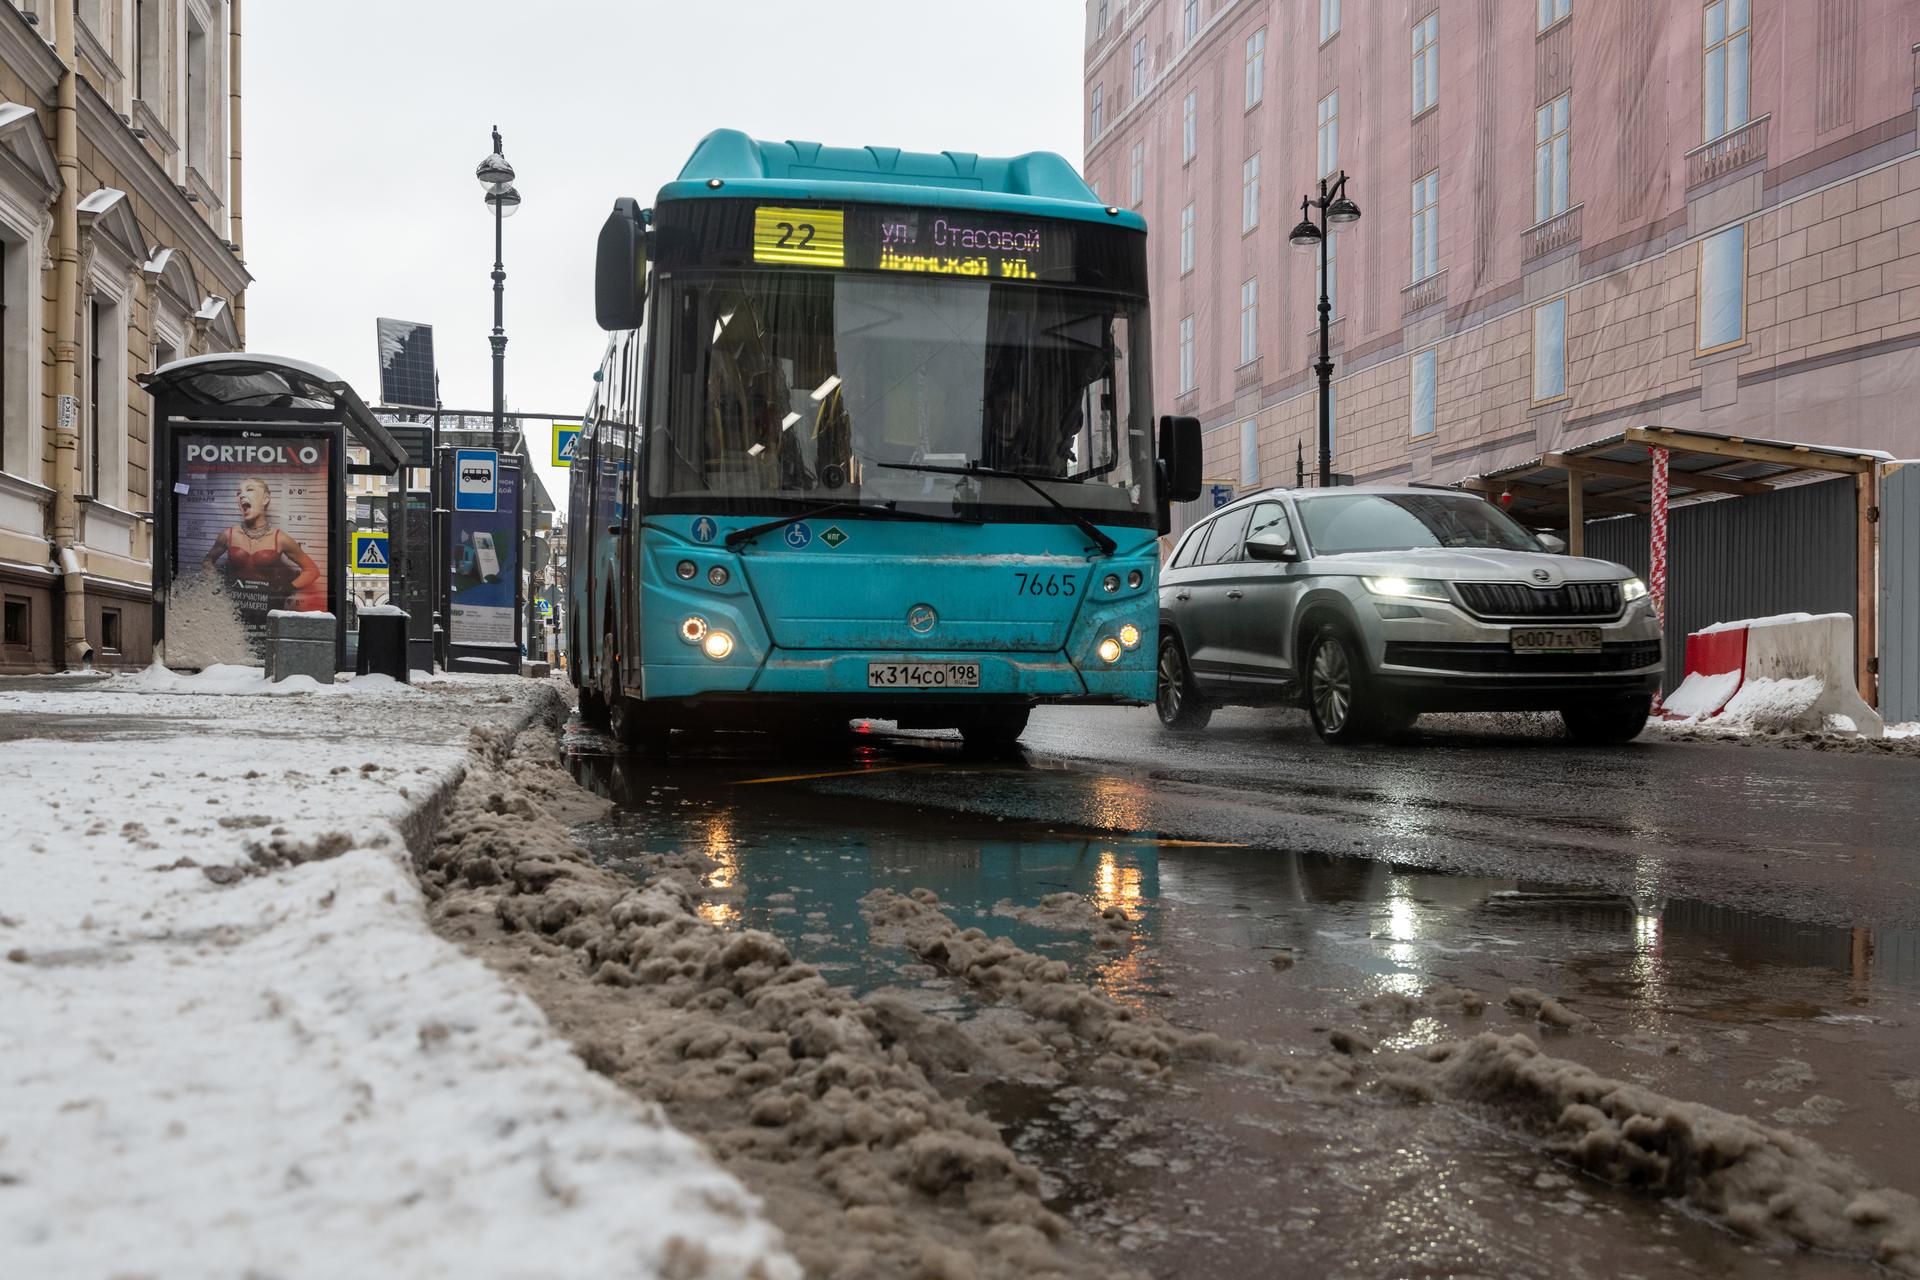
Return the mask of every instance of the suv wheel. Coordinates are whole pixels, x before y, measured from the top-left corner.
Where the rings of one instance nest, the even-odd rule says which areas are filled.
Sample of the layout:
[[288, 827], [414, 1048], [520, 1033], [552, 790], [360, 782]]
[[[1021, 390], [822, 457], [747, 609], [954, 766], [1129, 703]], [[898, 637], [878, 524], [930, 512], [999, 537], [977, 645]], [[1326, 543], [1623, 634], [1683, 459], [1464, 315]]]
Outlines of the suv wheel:
[[1365, 740], [1375, 733], [1380, 717], [1363, 657], [1344, 629], [1329, 621], [1318, 629], [1309, 645], [1305, 681], [1308, 709], [1316, 732], [1326, 742], [1345, 745]]
[[1163, 727], [1176, 730], [1201, 730], [1210, 721], [1211, 709], [1200, 698], [1179, 641], [1171, 634], [1162, 637], [1159, 654], [1156, 708]]
[[1619, 745], [1633, 740], [1644, 730], [1651, 712], [1651, 695], [1589, 703], [1561, 710], [1560, 714], [1571, 740], [1584, 745]]

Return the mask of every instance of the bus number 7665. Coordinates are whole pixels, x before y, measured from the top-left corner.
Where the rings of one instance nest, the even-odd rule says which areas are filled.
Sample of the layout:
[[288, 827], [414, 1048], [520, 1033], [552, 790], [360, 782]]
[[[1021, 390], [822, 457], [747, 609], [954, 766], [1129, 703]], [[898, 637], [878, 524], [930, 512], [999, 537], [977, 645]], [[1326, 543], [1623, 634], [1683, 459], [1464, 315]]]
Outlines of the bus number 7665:
[[1073, 597], [1077, 590], [1077, 581], [1072, 574], [1044, 574], [1015, 571], [1015, 576], [1019, 581], [1015, 594], [1055, 597]]

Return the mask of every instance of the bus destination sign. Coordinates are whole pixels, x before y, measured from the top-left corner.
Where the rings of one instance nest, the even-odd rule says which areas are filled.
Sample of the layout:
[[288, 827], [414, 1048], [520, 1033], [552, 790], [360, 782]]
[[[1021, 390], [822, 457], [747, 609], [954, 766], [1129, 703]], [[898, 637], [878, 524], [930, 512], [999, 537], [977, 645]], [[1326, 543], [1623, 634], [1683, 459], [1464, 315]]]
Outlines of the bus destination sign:
[[753, 260], [764, 263], [1040, 282], [1072, 267], [1073, 257], [1069, 230], [1045, 223], [949, 210], [785, 208], [760, 207], [755, 210]]

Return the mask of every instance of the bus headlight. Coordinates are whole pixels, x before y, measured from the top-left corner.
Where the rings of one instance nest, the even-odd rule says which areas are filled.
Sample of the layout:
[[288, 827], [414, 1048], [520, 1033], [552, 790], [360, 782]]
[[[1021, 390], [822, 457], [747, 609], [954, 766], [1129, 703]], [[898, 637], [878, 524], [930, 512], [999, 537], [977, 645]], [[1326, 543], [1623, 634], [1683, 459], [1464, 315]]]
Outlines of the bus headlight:
[[1121, 581], [1118, 575], [1113, 573], [1109, 573], [1102, 579], [1102, 586], [1104, 591], [1111, 594], [1119, 590]]
[[1112, 637], [1106, 637], [1099, 642], [1096, 652], [1102, 661], [1109, 664], [1117, 662], [1123, 651], [1120, 641]]
[[1139, 645], [1141, 637], [1140, 629], [1134, 624], [1130, 622], [1122, 625], [1118, 633], [1118, 637], [1122, 646], [1128, 650], [1133, 650]]
[[676, 566], [676, 574], [682, 581], [690, 581], [696, 576], [697, 566], [690, 560], [681, 560]]
[[719, 660], [726, 658], [732, 652], [733, 640], [727, 632], [715, 630], [707, 634], [703, 643], [703, 650], [710, 659]]
[[730, 575], [725, 567], [716, 565], [709, 569], [707, 576], [709, 583], [715, 587], [723, 587], [728, 583]]
[[688, 616], [680, 625], [680, 636], [687, 644], [698, 644], [708, 637], [709, 631], [706, 620], [698, 616]]
[[1143, 576], [1140, 570], [1135, 569], [1129, 572], [1127, 576], [1127, 586], [1131, 589], [1137, 589], [1143, 584]]

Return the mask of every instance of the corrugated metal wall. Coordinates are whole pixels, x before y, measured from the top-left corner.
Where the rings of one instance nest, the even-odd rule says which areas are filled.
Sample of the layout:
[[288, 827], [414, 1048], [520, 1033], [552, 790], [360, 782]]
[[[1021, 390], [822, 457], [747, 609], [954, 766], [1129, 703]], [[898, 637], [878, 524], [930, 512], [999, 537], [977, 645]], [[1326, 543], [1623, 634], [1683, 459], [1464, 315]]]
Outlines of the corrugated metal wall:
[[[1682, 678], [1686, 635], [1711, 623], [1791, 612], [1857, 612], [1855, 481], [1848, 477], [1776, 490], [1770, 493], [1679, 507], [1670, 512], [1666, 634], [1668, 662], [1665, 687], [1670, 692]], [[1648, 573], [1650, 526], [1646, 517], [1632, 516], [1587, 522], [1586, 554], [1626, 565], [1644, 578]]]
[[1881, 713], [1888, 724], [1920, 721], [1920, 464], [1908, 464], [1886, 475], [1881, 493]]

